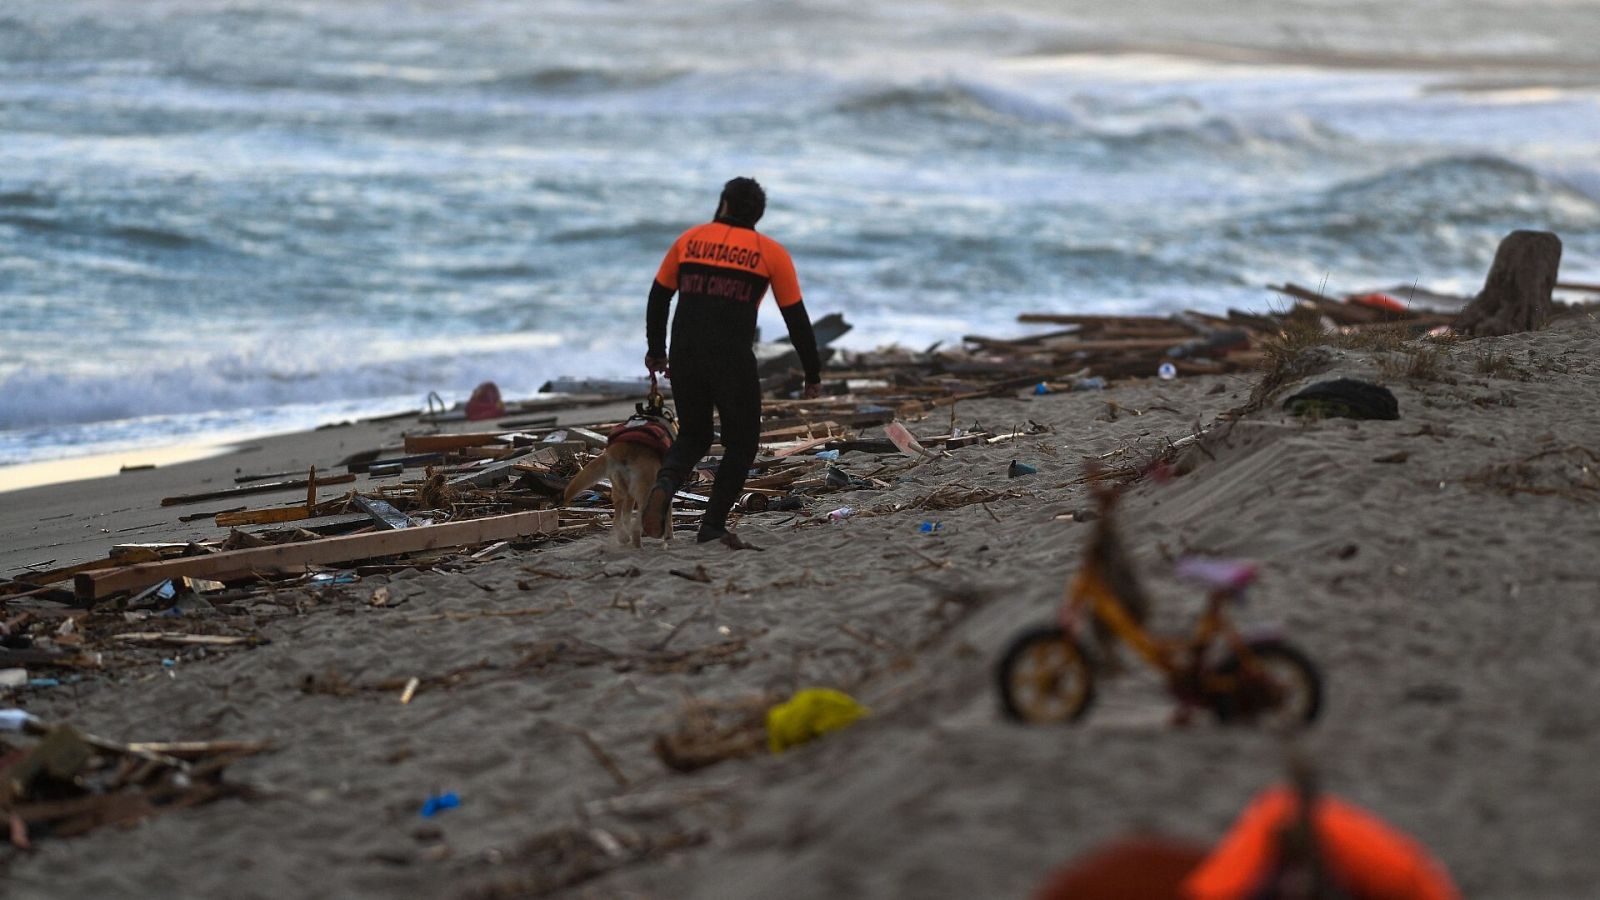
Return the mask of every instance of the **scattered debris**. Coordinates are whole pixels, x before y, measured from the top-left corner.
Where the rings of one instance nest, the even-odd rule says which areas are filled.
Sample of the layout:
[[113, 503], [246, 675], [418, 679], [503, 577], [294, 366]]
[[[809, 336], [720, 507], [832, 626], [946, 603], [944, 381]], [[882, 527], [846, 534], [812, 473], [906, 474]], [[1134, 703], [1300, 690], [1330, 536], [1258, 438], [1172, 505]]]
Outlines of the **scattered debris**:
[[446, 792], [446, 793], [430, 795], [421, 806], [419, 813], [422, 818], [433, 818], [441, 812], [451, 809], [459, 808], [461, 804], [459, 796], [454, 792]]
[[822, 688], [808, 688], [798, 692], [786, 702], [774, 706], [767, 711], [765, 720], [768, 748], [775, 754], [810, 741], [825, 734], [848, 727], [870, 711], [850, 696], [837, 690]]
[[38, 839], [73, 837], [105, 825], [128, 825], [161, 813], [232, 796], [251, 797], [250, 788], [222, 781], [222, 772], [231, 763], [271, 748], [267, 743], [238, 741], [122, 744], [84, 733], [70, 726], [49, 724], [22, 710], [0, 710], [0, 733], [37, 737], [31, 749], [12, 746], [10, 737], [0, 741], [0, 813], [10, 819], [10, 839], [19, 849], [30, 849]]

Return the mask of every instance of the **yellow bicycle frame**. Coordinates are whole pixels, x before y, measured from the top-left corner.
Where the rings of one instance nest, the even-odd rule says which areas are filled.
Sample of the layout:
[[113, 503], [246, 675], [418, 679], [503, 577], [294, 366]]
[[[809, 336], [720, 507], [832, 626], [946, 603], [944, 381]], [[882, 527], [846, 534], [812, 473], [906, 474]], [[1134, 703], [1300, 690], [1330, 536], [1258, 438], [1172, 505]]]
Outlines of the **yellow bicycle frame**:
[[[1131, 617], [1121, 599], [1107, 583], [1098, 565], [1092, 560], [1087, 560], [1069, 585], [1070, 600], [1064, 625], [1070, 632], [1074, 617], [1085, 607], [1119, 639], [1130, 646], [1151, 665], [1171, 677], [1179, 672], [1180, 650], [1189, 649], [1192, 662], [1217, 635], [1226, 633], [1234, 653], [1244, 653], [1243, 642], [1232, 632], [1222, 611], [1222, 595], [1212, 594], [1192, 634], [1181, 639], [1164, 639], [1153, 635]], [[1212, 675], [1232, 682], [1231, 677]]]

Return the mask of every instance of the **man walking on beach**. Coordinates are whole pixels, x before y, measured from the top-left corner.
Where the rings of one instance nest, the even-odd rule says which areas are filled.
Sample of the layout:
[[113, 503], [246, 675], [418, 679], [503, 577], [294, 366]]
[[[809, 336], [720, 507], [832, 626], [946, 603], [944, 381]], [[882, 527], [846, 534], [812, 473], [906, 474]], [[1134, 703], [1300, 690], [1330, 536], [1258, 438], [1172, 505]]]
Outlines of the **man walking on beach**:
[[[673, 498], [713, 442], [713, 409], [719, 414], [724, 452], [698, 533], [698, 542], [721, 540], [737, 550], [745, 545], [727, 530], [727, 515], [742, 491], [748, 469], [755, 459], [760, 435], [761, 389], [753, 350], [758, 306], [771, 287], [804, 370], [806, 398], [819, 396], [820, 364], [813, 328], [804, 307], [793, 263], [782, 244], [754, 230], [765, 209], [765, 192], [754, 179], [739, 177], [726, 182], [714, 221], [689, 229], [672, 245], [658, 271], [647, 302], [647, 369], [655, 374], [669, 369], [679, 424], [679, 437], [664, 459], [660, 476], [645, 505], [642, 524], [645, 536], [662, 537]], [[680, 299], [672, 321], [670, 358], [667, 347], [668, 310], [675, 291]]]

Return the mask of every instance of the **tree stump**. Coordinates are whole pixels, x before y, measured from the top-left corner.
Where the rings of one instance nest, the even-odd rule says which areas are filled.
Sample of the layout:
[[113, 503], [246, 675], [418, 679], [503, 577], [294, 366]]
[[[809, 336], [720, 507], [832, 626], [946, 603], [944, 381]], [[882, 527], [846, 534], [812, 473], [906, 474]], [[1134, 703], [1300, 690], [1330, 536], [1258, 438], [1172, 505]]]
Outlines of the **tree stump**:
[[1562, 249], [1561, 241], [1555, 233], [1520, 230], [1507, 235], [1500, 244], [1483, 288], [1477, 296], [1458, 316], [1454, 324], [1455, 331], [1474, 337], [1507, 334], [1541, 329], [1553, 314], [1552, 294], [1556, 281]]

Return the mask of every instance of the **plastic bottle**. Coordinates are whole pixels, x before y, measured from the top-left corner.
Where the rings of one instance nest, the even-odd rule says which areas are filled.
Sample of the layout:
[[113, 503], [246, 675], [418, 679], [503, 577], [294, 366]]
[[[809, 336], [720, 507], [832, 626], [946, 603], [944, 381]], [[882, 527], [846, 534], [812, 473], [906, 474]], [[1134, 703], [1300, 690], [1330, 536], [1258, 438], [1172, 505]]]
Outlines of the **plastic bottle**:
[[1158, 369], [1158, 376], [1163, 380], [1174, 380], [1177, 376], [1177, 370], [1174, 364], [1170, 362], [1162, 362]]

